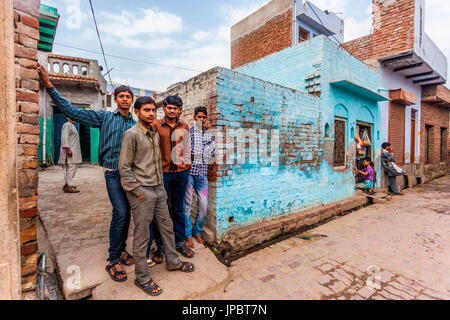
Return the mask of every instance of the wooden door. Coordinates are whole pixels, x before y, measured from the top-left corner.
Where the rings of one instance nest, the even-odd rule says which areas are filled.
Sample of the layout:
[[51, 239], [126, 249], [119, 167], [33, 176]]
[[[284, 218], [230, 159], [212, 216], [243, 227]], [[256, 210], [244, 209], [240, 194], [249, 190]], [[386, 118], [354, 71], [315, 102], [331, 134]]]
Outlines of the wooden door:
[[394, 153], [395, 159], [397, 164], [402, 165], [404, 164], [405, 142], [405, 106], [391, 101], [390, 106], [389, 129], [389, 142], [391, 143]]

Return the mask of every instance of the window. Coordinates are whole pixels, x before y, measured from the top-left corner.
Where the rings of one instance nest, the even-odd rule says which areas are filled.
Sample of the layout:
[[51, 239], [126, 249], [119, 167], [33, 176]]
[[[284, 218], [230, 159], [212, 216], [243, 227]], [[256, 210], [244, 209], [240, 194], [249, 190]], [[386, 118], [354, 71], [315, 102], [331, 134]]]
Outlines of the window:
[[112, 96], [111, 95], [107, 95], [107, 107], [111, 107], [112, 105]]
[[299, 27], [299, 43], [305, 41], [307, 41], [309, 38], [309, 32], [305, 29], [301, 27]]
[[333, 163], [334, 167], [341, 167], [345, 166], [346, 146], [346, 119], [335, 118], [335, 124], [334, 122], [335, 127], [334, 134], [334, 146]]

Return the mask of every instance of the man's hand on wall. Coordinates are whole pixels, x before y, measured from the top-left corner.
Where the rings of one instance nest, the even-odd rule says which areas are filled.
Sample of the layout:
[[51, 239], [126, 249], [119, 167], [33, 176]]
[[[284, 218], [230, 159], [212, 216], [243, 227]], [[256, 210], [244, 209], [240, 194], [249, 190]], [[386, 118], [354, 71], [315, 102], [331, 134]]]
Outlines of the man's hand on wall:
[[53, 88], [53, 84], [51, 83], [50, 78], [48, 72], [43, 66], [38, 63], [37, 66], [37, 70], [39, 75], [40, 81], [43, 86], [48, 89]]

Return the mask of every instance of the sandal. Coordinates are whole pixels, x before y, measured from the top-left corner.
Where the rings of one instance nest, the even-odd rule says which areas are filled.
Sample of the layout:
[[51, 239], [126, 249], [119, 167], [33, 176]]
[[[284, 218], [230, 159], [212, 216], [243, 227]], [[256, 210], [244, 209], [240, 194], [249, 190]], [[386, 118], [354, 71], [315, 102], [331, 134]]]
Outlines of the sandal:
[[[147, 283], [143, 284], [139, 283], [136, 279], [135, 281], [135, 285], [147, 294], [153, 296], [157, 296], [161, 294], [162, 292], [162, 290], [151, 278]], [[158, 290], [158, 289], [160, 290], [155, 292], [155, 290]]]
[[[129, 266], [134, 264], [133, 256], [131, 256], [126, 250], [122, 252], [120, 259], [121, 263], [127, 266]], [[131, 263], [130, 261], [131, 259]]]
[[194, 265], [192, 263], [186, 262], [181, 262], [181, 265], [175, 269], [168, 271], [179, 271], [189, 273], [194, 271]]
[[156, 264], [151, 258], [147, 258], [146, 263], [147, 261], [147, 266], [150, 267], [154, 266]]
[[189, 258], [193, 258], [194, 256], [194, 251], [190, 249], [184, 244], [181, 246], [176, 248], [176, 251], [180, 252], [182, 256]]
[[[113, 280], [117, 282], [123, 282], [127, 280], [126, 272], [117, 270], [116, 265], [120, 265], [120, 263], [116, 263], [114, 264], [108, 264], [105, 268], [105, 269], [111, 278]], [[121, 278], [117, 277], [120, 275], [125, 275], [125, 277]], [[110, 270], [113, 270], [113, 274], [111, 274]]]
[[163, 262], [164, 258], [164, 251], [159, 248], [158, 248], [154, 254], [152, 258], [153, 261], [157, 264], [161, 264]]

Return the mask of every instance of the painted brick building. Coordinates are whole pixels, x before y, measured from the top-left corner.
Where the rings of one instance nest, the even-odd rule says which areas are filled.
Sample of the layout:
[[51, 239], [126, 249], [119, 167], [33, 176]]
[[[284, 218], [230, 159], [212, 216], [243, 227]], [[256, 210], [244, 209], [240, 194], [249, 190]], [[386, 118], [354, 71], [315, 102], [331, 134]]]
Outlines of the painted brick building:
[[333, 13], [322, 11], [311, 3], [301, 0], [274, 0], [233, 26], [231, 30], [231, 65], [232, 69], [243, 65], [307, 40], [319, 35], [325, 35], [334, 41], [343, 42], [344, 30], [344, 21]]
[[[373, 0], [373, 32], [366, 36], [344, 43], [345, 48], [357, 57], [379, 69], [382, 77], [382, 85], [386, 90], [386, 95], [392, 100], [381, 104], [382, 132], [382, 140], [392, 142], [397, 161], [408, 173], [408, 179], [397, 178], [399, 185], [403, 188], [425, 182], [447, 173], [448, 154], [442, 151], [448, 149], [449, 103], [447, 89], [441, 85], [447, 80], [447, 59], [425, 32], [424, 25], [425, 0]], [[432, 94], [438, 90], [439, 94]]]
[[[279, 219], [289, 218], [306, 210], [339, 202], [356, 196], [354, 171], [356, 164], [356, 144], [354, 139], [358, 129], [367, 130], [373, 145], [365, 151], [374, 161], [379, 172], [380, 136], [380, 124], [378, 101], [386, 99], [377, 93], [381, 79], [379, 74], [359, 61], [326, 37], [322, 35], [276, 53], [232, 71], [220, 68], [213, 69], [186, 82], [174, 86], [168, 91], [159, 95], [157, 101], [161, 101], [168, 95], [179, 95], [184, 100], [183, 119], [191, 121], [195, 106], [207, 105], [219, 148], [215, 166], [211, 166], [209, 174], [210, 185], [209, 206], [205, 235], [208, 240], [218, 242], [232, 250], [248, 247], [270, 239], [279, 234], [325, 218], [325, 215], [312, 214], [308, 217], [296, 217], [297, 222], [281, 224]], [[273, 223], [269, 231], [262, 229], [257, 236], [238, 236], [239, 230], [263, 222]]]
[[[39, 63], [48, 67], [50, 78], [57, 90], [77, 107], [98, 110], [107, 110], [107, 83], [102, 74], [103, 69], [96, 60], [50, 54], [43, 52], [39, 52]], [[47, 166], [58, 163], [60, 150], [61, 131], [63, 124], [67, 121], [67, 117], [54, 107], [54, 103], [49, 99], [45, 90], [40, 90], [40, 123], [41, 131], [39, 149], [39, 161]], [[98, 151], [100, 134], [99, 129], [77, 124], [79, 132], [83, 162], [95, 164], [98, 163]]]

